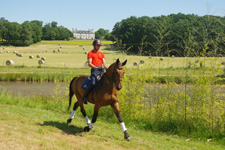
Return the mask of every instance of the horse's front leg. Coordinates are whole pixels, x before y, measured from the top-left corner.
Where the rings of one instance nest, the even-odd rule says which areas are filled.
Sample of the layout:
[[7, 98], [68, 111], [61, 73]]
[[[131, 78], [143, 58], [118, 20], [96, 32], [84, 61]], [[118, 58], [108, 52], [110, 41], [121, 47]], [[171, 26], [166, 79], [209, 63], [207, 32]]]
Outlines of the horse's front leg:
[[122, 120], [119, 110], [119, 105], [117, 101], [115, 104], [114, 102], [111, 106], [120, 123], [122, 130], [122, 131], [124, 134], [124, 138], [128, 140], [132, 139], [131, 138], [129, 134], [127, 132], [127, 128], [125, 126], [124, 122]]
[[85, 132], [89, 132], [89, 130], [93, 128], [93, 126], [97, 119], [98, 114], [100, 107], [101, 106], [95, 105], [94, 110], [94, 112], [93, 117], [91, 123], [89, 120], [88, 127], [87, 125], [84, 129]]

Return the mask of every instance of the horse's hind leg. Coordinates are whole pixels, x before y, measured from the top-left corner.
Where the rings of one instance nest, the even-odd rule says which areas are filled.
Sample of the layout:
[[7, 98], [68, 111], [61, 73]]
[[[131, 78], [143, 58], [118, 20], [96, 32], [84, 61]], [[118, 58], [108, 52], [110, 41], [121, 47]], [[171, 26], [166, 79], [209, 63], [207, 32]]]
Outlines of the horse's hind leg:
[[75, 112], [79, 105], [78, 102], [78, 100], [74, 105], [73, 109], [70, 114], [69, 119], [67, 121], [68, 124], [71, 123], [72, 119], [74, 118]]

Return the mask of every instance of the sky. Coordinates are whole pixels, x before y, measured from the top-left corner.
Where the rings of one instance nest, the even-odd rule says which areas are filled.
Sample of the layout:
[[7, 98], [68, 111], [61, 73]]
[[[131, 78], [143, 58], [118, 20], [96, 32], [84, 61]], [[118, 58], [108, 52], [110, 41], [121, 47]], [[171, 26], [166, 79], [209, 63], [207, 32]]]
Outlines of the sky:
[[63, 26], [71, 30], [73, 28], [77, 28], [77, 30], [84, 30], [93, 29], [96, 31], [101, 28], [111, 31], [116, 23], [128, 18], [132, 16], [140, 17], [145, 16], [151, 17], [155, 17], [163, 15], [167, 16], [167, 15], [180, 13], [187, 14], [194, 14], [199, 16], [203, 16], [209, 14], [211, 15], [225, 17], [225, 0], [153, 0], [113, 0], [109, 1], [105, 0], [34, 0], [2, 0], [0, 3], [0, 17], [4, 17], [6, 19], [11, 22], [17, 22], [21, 24], [25, 21], [29, 21], [36, 20], [43, 21], [43, 25], [55, 21], [58, 23], [58, 26]]

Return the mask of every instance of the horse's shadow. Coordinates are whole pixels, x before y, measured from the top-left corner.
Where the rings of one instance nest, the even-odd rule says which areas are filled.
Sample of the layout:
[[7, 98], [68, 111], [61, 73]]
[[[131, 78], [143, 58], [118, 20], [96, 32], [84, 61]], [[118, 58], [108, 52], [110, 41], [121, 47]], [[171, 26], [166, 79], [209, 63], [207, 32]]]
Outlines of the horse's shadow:
[[45, 121], [41, 124], [40, 122], [39, 125], [42, 126], [52, 126], [57, 128], [63, 131], [63, 133], [74, 135], [79, 134], [77, 133], [82, 133], [84, 129], [83, 128], [72, 125], [68, 125], [67, 123], [63, 123], [55, 121]]

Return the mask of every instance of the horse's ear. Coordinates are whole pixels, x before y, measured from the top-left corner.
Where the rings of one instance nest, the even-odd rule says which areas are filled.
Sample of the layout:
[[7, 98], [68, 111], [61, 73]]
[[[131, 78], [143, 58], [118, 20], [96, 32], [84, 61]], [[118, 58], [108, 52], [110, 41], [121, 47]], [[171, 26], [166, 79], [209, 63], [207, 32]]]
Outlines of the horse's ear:
[[116, 62], [117, 66], [120, 62], [119, 57]]
[[122, 64], [122, 66], [126, 65], [127, 61], [126, 59]]

